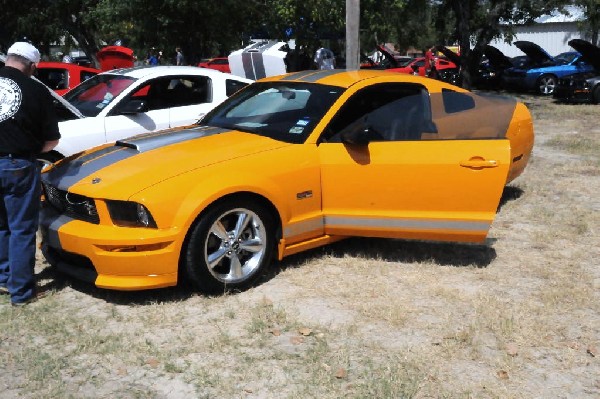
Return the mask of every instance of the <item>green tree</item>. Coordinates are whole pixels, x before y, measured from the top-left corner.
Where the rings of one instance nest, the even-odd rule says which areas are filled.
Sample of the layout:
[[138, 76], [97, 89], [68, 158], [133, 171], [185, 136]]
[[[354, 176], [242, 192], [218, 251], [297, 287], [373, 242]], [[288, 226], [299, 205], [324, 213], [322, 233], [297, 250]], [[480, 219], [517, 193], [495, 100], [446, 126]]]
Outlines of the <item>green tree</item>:
[[584, 12], [585, 18], [584, 20], [580, 22], [580, 29], [583, 31], [593, 44], [600, 45], [599, 37], [600, 29], [600, 0], [575, 0], [572, 4], [582, 8]]
[[89, 56], [94, 57], [99, 48], [101, 39], [98, 28], [98, 22], [90, 18], [91, 13], [101, 0], [54, 0], [50, 1], [38, 0], [19, 1], [15, 0], [2, 0], [3, 20], [2, 25], [5, 29], [5, 33], [2, 38], [3, 45], [15, 40], [26, 38], [39, 46], [42, 53], [48, 54], [50, 45], [56, 43], [63, 43], [68, 48], [76, 43], [77, 47], [83, 49]]
[[513, 33], [512, 27], [513, 23], [528, 24], [533, 23], [534, 19], [540, 16], [556, 10], [562, 10], [569, 1], [559, 0], [522, 0], [508, 1], [486, 0], [472, 0], [462, 1], [444, 0], [439, 5], [441, 14], [450, 13], [454, 14], [455, 34], [461, 50], [461, 74], [463, 87], [471, 88], [471, 71], [475, 70], [481, 58], [485, 45], [495, 38], [503, 36], [509, 41]]

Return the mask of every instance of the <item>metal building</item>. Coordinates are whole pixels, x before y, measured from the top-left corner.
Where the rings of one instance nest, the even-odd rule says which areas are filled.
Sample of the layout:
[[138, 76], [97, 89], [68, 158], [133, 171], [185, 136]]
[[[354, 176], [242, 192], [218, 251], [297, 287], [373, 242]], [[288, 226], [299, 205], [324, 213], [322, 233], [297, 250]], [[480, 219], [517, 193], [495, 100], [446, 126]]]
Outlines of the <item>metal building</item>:
[[[569, 40], [577, 38], [587, 39], [581, 33], [577, 23], [585, 19], [584, 13], [581, 8], [573, 6], [567, 7], [568, 15], [561, 14], [556, 12], [536, 19], [534, 25], [514, 25], [515, 37], [511, 40], [516, 41], [529, 41], [535, 43], [544, 49], [551, 55], [555, 55], [569, 51], [575, 51], [568, 44]], [[500, 50], [507, 56], [511, 57], [525, 55], [515, 46], [507, 43], [502, 39], [497, 39], [489, 43]]]

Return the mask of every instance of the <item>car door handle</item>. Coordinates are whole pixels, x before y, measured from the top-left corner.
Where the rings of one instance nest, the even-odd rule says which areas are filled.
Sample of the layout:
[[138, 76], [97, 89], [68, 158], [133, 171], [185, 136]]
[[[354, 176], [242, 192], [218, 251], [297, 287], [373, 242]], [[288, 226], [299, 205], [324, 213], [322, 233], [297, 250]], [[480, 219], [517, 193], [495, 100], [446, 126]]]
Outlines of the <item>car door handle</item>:
[[474, 158], [467, 160], [459, 162], [461, 166], [469, 168], [473, 168], [477, 169], [482, 168], [491, 168], [498, 167], [498, 162], [495, 160], [487, 160], [480, 158]]

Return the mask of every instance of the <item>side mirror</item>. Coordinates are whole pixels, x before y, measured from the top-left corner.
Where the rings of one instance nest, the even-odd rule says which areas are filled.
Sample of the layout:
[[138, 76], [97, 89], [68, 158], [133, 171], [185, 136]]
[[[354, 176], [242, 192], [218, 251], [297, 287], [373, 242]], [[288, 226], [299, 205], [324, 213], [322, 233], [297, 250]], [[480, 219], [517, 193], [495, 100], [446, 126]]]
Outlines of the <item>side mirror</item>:
[[361, 125], [354, 129], [348, 130], [341, 133], [340, 138], [342, 143], [347, 144], [353, 145], [364, 146], [368, 145], [370, 141], [369, 139], [370, 135], [370, 128], [361, 124]]
[[136, 114], [141, 113], [147, 111], [146, 101], [137, 99], [132, 99], [125, 103], [119, 110], [119, 114], [125, 115], [132, 114]]

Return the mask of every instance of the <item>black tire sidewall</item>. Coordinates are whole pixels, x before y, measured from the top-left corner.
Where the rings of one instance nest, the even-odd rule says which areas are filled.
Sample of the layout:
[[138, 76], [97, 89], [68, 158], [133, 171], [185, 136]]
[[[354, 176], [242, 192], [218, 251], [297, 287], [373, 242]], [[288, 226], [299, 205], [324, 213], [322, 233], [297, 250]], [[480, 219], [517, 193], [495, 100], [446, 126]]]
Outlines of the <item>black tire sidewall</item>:
[[[208, 209], [197, 219], [190, 229], [190, 233], [182, 252], [184, 277], [197, 289], [208, 294], [221, 294], [229, 290], [241, 290], [251, 287], [264, 273], [271, 262], [275, 246], [274, 229], [273, 219], [268, 211], [261, 205], [244, 203], [245, 201], [230, 200], [215, 204]], [[260, 219], [265, 227], [266, 233], [266, 242], [265, 254], [260, 264], [251, 276], [241, 282], [233, 284], [225, 284], [214, 277], [209, 270], [204, 258], [204, 244], [207, 238], [209, 230], [216, 220], [225, 213], [236, 208], [246, 209], [255, 213]]]

